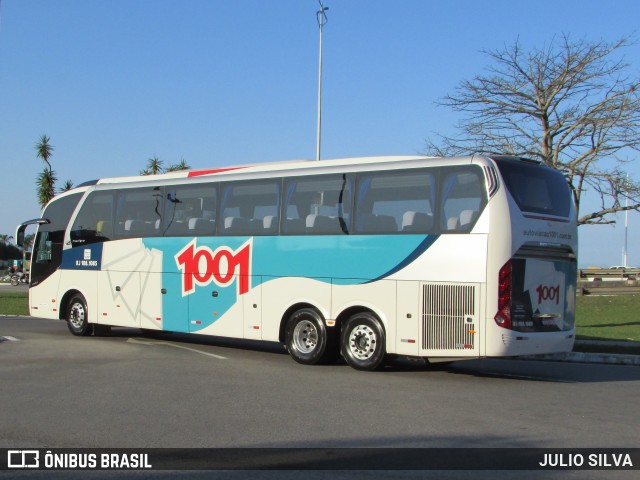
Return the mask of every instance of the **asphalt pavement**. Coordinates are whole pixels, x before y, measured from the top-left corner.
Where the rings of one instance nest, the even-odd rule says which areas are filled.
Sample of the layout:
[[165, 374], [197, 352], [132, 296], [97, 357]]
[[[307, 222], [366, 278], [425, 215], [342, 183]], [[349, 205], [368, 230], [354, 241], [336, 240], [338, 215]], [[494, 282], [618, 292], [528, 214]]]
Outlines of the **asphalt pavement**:
[[[631, 365], [640, 366], [640, 355], [636, 355], [613, 353], [598, 353], [576, 352], [546, 355], [539, 355], [523, 357], [534, 360], [544, 360], [569, 362], [590, 363], [617, 365]], [[636, 348], [640, 347], [640, 342], [620, 341], [595, 341], [577, 340], [576, 345], [592, 345], [600, 347], [612, 347], [612, 351], [617, 347], [632, 347]], [[0, 288], [6, 287], [18, 292], [28, 292], [28, 285], [22, 284], [15, 286], [5, 283], [0, 283]], [[3, 339], [2, 334], [0, 331], [0, 343]], [[0, 315], [1, 317], [6, 315]]]

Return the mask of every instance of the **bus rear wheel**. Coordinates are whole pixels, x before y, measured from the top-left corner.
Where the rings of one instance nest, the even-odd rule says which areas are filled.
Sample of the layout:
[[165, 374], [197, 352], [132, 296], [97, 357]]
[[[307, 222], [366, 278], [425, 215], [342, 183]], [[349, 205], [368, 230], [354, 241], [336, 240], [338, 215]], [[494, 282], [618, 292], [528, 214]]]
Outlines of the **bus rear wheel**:
[[304, 308], [295, 312], [290, 318], [287, 324], [285, 337], [286, 347], [288, 352], [295, 361], [302, 364], [311, 365], [326, 363], [337, 360], [337, 351], [335, 339], [328, 333], [323, 318], [315, 309], [309, 308]]
[[88, 314], [86, 301], [82, 295], [76, 294], [71, 299], [68, 305], [66, 319], [69, 330], [74, 336], [90, 336], [93, 331], [92, 325], [88, 321]]
[[342, 356], [350, 366], [358, 370], [372, 371], [376, 370], [382, 366], [386, 356], [385, 345], [385, 332], [378, 318], [372, 314], [367, 312], [363, 312], [351, 316], [346, 322], [342, 330], [341, 339]]

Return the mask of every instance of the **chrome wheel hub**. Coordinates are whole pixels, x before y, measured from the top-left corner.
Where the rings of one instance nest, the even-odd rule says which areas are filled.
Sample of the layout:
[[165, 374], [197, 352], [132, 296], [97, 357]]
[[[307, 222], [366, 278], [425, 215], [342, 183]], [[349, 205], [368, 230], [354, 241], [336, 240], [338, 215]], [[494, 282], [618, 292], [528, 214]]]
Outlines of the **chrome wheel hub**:
[[302, 353], [305, 354], [311, 353], [316, 347], [318, 343], [318, 331], [313, 323], [305, 320], [300, 322], [295, 326], [293, 334], [293, 343], [296, 349]]
[[349, 348], [352, 355], [359, 360], [366, 360], [372, 357], [376, 349], [377, 337], [375, 331], [366, 325], [359, 325], [352, 329], [349, 338]]

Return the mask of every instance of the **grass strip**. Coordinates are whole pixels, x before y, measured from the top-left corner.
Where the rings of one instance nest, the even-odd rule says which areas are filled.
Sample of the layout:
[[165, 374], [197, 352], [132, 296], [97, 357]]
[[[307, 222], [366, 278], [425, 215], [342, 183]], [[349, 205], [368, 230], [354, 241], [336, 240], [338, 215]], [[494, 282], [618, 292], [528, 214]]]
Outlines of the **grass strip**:
[[0, 314], [5, 315], [29, 315], [28, 302], [28, 292], [11, 291], [11, 287], [0, 287]]

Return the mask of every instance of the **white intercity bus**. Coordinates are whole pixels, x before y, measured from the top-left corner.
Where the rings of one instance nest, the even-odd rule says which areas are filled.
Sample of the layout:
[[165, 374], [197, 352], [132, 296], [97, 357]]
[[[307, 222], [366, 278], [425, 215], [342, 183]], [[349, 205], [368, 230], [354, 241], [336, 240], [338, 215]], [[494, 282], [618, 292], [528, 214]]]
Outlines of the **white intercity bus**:
[[563, 174], [531, 160], [502, 156], [473, 156], [453, 158], [413, 157], [383, 157], [274, 163], [100, 180], [84, 184], [49, 201], [39, 218], [21, 224], [15, 237], [21, 241], [27, 225], [38, 224], [33, 250], [29, 299], [31, 316], [66, 320], [72, 335], [99, 334], [113, 326], [282, 342], [295, 361], [304, 364], [331, 363], [341, 355], [355, 369], [374, 370], [391, 356], [421, 357], [433, 362], [571, 351], [574, 341], [577, 240], [576, 208], [572, 192]]

